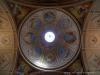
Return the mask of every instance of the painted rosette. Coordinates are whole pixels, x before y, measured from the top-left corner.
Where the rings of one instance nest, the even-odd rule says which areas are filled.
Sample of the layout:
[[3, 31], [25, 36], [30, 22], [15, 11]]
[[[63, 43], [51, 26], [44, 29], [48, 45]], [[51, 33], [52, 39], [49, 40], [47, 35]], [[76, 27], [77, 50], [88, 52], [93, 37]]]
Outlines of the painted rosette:
[[0, 1], [0, 75], [13, 75], [14, 69], [15, 69], [17, 54], [17, 38], [15, 25], [11, 15], [9, 11], [5, 5], [3, 1]]
[[99, 5], [100, 1], [98, 0], [96, 1], [95, 1], [87, 17], [85, 21], [83, 32], [82, 45], [82, 54], [84, 66], [86, 72], [89, 72], [88, 75], [91, 75], [92, 72], [92, 75], [99, 75], [100, 73], [100, 64], [99, 66], [100, 62], [100, 9]]

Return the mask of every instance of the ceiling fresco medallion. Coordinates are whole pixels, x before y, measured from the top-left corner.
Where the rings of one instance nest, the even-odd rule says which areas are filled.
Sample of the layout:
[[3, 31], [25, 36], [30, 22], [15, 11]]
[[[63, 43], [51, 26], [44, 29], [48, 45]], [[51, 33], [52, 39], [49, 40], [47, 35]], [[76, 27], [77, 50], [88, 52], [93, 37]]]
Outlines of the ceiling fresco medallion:
[[80, 37], [81, 39], [80, 32], [80, 28], [78, 23], [72, 15], [66, 11], [62, 10], [63, 9], [49, 8], [44, 8], [42, 9], [38, 9], [29, 13], [29, 14], [23, 21], [20, 26], [19, 33], [19, 37], [20, 51], [22, 55], [29, 64], [34, 67], [38, 69], [51, 71], [52, 70], [56, 70], [61, 69], [67, 66], [71, 63], [72, 63], [74, 59], [76, 59], [78, 54], [80, 50]]

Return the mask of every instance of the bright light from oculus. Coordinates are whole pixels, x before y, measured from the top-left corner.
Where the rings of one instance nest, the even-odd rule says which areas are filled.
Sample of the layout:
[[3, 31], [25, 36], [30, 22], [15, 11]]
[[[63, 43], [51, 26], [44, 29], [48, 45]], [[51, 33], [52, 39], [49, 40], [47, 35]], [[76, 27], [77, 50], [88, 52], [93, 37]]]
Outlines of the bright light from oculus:
[[50, 43], [54, 42], [55, 38], [55, 34], [52, 32], [46, 32], [44, 37], [45, 41]]

